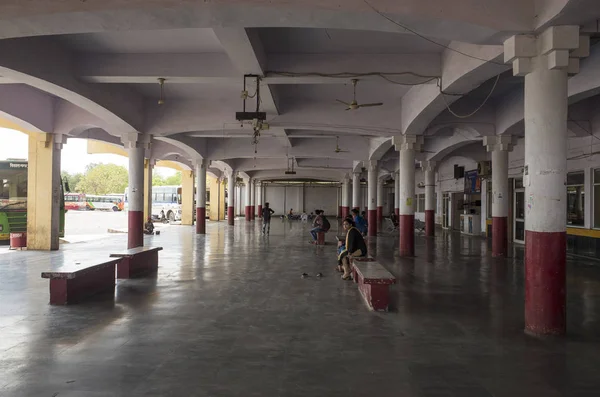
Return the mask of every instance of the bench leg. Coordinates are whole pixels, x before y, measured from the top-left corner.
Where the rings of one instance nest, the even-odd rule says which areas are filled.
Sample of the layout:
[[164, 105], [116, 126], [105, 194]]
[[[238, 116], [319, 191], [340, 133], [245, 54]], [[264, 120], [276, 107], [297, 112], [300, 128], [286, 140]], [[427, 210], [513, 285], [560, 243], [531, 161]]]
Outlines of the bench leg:
[[115, 267], [112, 265], [97, 271], [86, 274], [74, 279], [50, 279], [50, 305], [63, 305], [77, 302], [102, 291], [114, 291], [115, 287]]
[[158, 268], [158, 251], [151, 251], [129, 257], [122, 258], [117, 267], [117, 278], [122, 279], [127, 279], [145, 275], [151, 273], [156, 272]]
[[385, 284], [369, 284], [359, 283], [359, 289], [367, 305], [371, 310], [378, 311], [388, 311], [389, 303], [389, 285]]

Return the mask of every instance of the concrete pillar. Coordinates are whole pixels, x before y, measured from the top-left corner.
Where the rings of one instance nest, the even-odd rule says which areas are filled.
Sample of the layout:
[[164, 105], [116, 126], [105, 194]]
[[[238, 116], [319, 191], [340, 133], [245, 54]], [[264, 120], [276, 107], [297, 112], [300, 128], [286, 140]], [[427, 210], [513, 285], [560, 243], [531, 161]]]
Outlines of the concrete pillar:
[[206, 168], [206, 160], [201, 159], [196, 161], [195, 165], [196, 185], [196, 195], [195, 199], [196, 203], [196, 234], [206, 234]]
[[257, 215], [260, 219], [262, 218], [263, 198], [263, 191], [262, 182], [258, 181], [256, 182], [257, 202]]
[[368, 236], [377, 236], [377, 214], [378, 210], [377, 205], [377, 195], [378, 173], [377, 161], [369, 161], [365, 163], [368, 173], [368, 214], [367, 212], [368, 220]]
[[380, 179], [377, 182], [377, 224], [381, 224], [383, 220], [383, 212], [384, 196], [383, 181], [384, 180]]
[[209, 219], [212, 221], [219, 221], [225, 219], [226, 206], [225, 199], [225, 185], [224, 181], [220, 178], [210, 178], [210, 202]]
[[400, 182], [399, 222], [400, 236], [400, 248], [399, 250], [400, 256], [414, 256], [414, 208], [415, 186], [415, 152], [420, 151], [423, 141], [423, 137], [414, 135], [405, 135], [392, 138], [397, 151], [400, 150], [399, 170]]
[[348, 176], [344, 176], [342, 183], [342, 190], [341, 213], [341, 217], [342, 219], [346, 217], [350, 214], [350, 179]]
[[256, 197], [256, 192], [255, 181], [253, 178], [250, 183], [250, 187], [251, 191], [250, 193], [251, 197], [250, 196], [251, 214], [251, 220], [255, 220], [256, 208], [256, 201], [255, 203]]
[[129, 165], [128, 216], [128, 248], [133, 248], [143, 246], [143, 227], [144, 221], [143, 217], [144, 205], [144, 175], [145, 151], [150, 147], [149, 137], [135, 133], [128, 133], [123, 136], [122, 140], [128, 153]]
[[236, 174], [235, 170], [227, 176], [228, 182], [228, 194], [227, 192], [228, 197], [227, 204], [228, 206], [227, 211], [228, 225], [234, 226], [234, 222], [235, 214], [234, 216], [235, 194]]
[[152, 216], [152, 199], [153, 201], [152, 192], [152, 187], [153, 169], [157, 161], [150, 159], [146, 159], [144, 165], [144, 220], [146, 220]]
[[181, 219], [181, 225], [192, 226], [193, 224], [193, 216], [195, 211], [194, 204], [194, 200], [195, 196], [194, 191], [194, 172], [190, 170], [181, 171], [182, 175], [181, 209], [182, 210]]
[[492, 203], [491, 207], [492, 223], [492, 256], [497, 257], [506, 256], [508, 251], [508, 217], [509, 201], [513, 198], [509, 196], [508, 171], [508, 154], [514, 144], [512, 136], [486, 136], [483, 141], [487, 151], [492, 153]]
[[251, 205], [251, 189], [252, 179], [248, 179], [245, 186], [245, 217], [246, 221], [251, 221], [251, 212], [252, 208]]
[[360, 173], [353, 173], [352, 186], [352, 203], [353, 209], [358, 209], [360, 212], [361, 204], [361, 190], [360, 177]]
[[398, 218], [399, 216], [399, 212], [400, 192], [400, 183], [399, 170], [394, 173], [395, 184], [394, 199], [394, 208], [395, 214]]
[[435, 162], [431, 161], [420, 162], [424, 173], [425, 195], [425, 235], [430, 237], [435, 235], [435, 205], [436, 207], [435, 198]]
[[578, 26], [558, 26], [548, 28], [537, 37], [526, 35], [514, 36], [504, 42], [505, 61], [513, 63], [514, 75], [525, 75], [524, 105], [525, 125], [525, 144], [524, 181], [526, 202], [525, 211], [525, 327], [527, 332], [540, 335], [564, 335], [566, 331], [566, 190], [565, 185], [567, 166], [567, 114], [568, 102], [567, 85], [568, 73], [577, 73], [580, 57], [589, 55], [589, 37], [580, 39]]
[[27, 189], [28, 193], [27, 208], [27, 248], [31, 250], [59, 250], [60, 223], [61, 181], [60, 171], [62, 145], [66, 142], [66, 137], [62, 135], [56, 135], [44, 133], [31, 133], [29, 137], [28, 160], [28, 182]]

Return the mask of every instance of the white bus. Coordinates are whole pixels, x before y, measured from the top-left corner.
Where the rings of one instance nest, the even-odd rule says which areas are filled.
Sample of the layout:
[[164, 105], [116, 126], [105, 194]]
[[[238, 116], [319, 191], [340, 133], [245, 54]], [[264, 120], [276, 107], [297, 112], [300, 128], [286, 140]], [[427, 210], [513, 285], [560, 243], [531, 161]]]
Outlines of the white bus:
[[[182, 217], [182, 208], [181, 204], [182, 196], [182, 186], [153, 186], [152, 191], [152, 212], [151, 214], [153, 219], [173, 221], [181, 221]], [[209, 204], [210, 192], [207, 186], [206, 201], [206, 213], [207, 219], [209, 214]], [[128, 198], [128, 187], [123, 195], [126, 209], [127, 208]], [[194, 207], [195, 209], [195, 194], [196, 192], [194, 188]], [[196, 215], [195, 210], [194, 210], [193, 215], [194, 221]]]

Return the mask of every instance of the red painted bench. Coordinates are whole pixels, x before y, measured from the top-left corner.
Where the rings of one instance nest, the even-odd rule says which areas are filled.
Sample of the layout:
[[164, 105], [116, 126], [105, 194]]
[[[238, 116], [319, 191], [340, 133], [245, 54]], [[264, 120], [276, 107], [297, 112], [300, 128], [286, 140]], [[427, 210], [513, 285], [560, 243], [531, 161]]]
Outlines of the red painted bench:
[[367, 256], [361, 257], [350, 257], [351, 270], [352, 278], [354, 282], [354, 283], [358, 283], [358, 279], [355, 267], [353, 265], [354, 262], [374, 262], [375, 260], [372, 256], [368, 255]]
[[376, 311], [388, 311], [389, 303], [389, 286], [396, 283], [395, 277], [379, 263], [375, 261], [368, 262], [364, 261], [354, 261], [352, 266], [353, 270], [353, 274], [356, 274], [356, 278], [359, 290], [369, 309]]
[[90, 265], [80, 265], [76, 264], [60, 266], [54, 271], [42, 272], [40, 277], [50, 279], [50, 305], [64, 305], [70, 303], [74, 303], [99, 292], [112, 290], [114, 293], [115, 285], [115, 269], [118, 259], [114, 259], [99, 263]]
[[110, 254], [110, 257], [115, 258], [119, 258], [117, 266], [117, 279], [125, 279], [142, 276], [157, 271], [158, 267], [158, 251], [162, 250], [162, 247], [137, 247], [119, 252]]

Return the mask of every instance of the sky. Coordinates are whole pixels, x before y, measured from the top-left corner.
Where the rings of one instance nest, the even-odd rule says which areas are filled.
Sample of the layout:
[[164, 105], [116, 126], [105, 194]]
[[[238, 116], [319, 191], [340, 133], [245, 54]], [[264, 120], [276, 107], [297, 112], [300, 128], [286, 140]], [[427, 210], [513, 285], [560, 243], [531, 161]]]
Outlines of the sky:
[[[69, 138], [63, 147], [61, 159], [61, 170], [71, 173], [83, 173], [87, 165], [91, 163], [100, 163], [121, 165], [128, 168], [128, 159], [122, 156], [113, 154], [87, 154], [87, 139], [74, 139]], [[0, 138], [3, 143], [0, 146], [0, 160], [5, 160], [8, 158], [23, 159], [27, 159], [28, 155], [28, 136], [18, 131], [8, 129], [0, 128]], [[168, 176], [173, 175], [176, 171], [169, 168], [161, 167], [156, 167], [155, 171], [164, 176]]]

